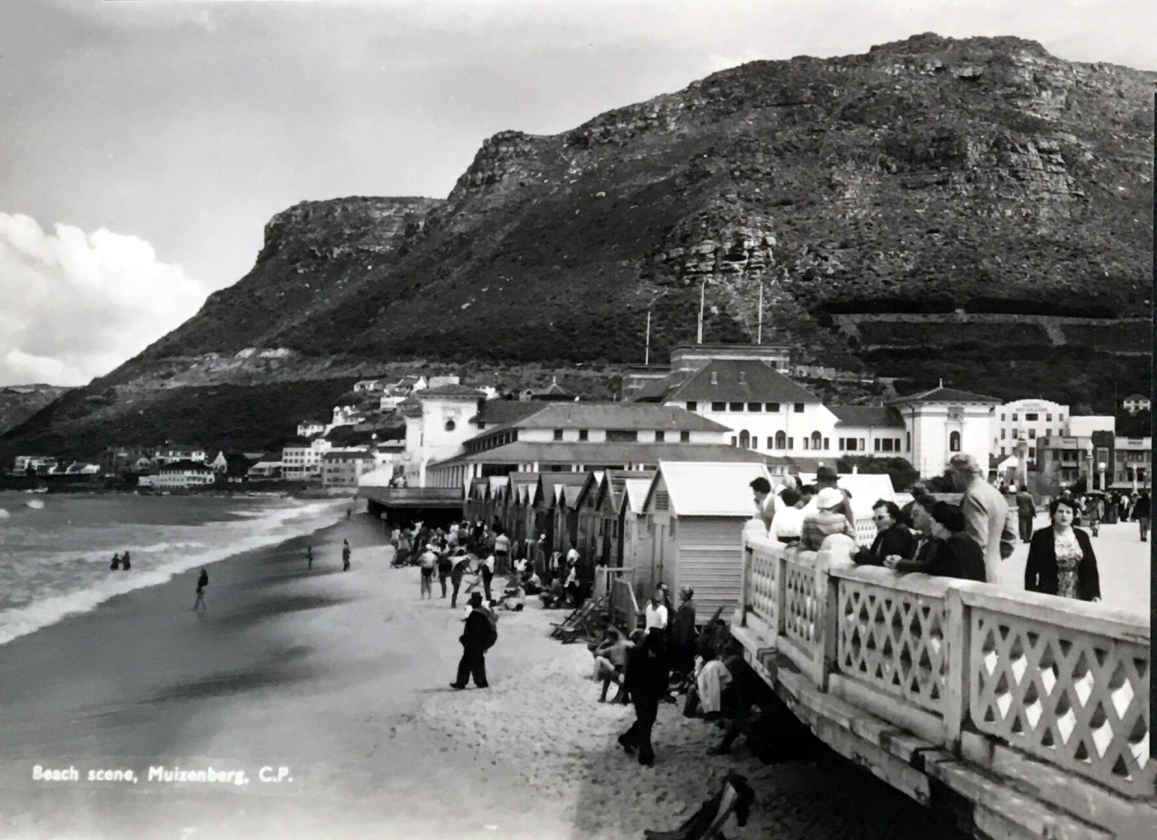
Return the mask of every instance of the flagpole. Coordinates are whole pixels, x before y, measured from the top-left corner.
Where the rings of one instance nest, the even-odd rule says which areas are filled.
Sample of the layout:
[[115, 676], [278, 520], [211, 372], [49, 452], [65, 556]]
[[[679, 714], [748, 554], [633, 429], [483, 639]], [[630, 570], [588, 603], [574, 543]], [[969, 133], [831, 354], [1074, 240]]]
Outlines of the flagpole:
[[762, 344], [762, 332], [763, 310], [763, 282], [761, 276], [759, 286], [758, 320], [757, 333], [757, 344]]
[[706, 279], [701, 284], [701, 298], [700, 302], [698, 322], [697, 343], [702, 345], [703, 341], [703, 322], [705, 298], [705, 289]]
[[649, 349], [651, 326], [651, 311], [649, 308], [647, 312], [646, 325], [645, 354], [645, 366], [649, 366]]

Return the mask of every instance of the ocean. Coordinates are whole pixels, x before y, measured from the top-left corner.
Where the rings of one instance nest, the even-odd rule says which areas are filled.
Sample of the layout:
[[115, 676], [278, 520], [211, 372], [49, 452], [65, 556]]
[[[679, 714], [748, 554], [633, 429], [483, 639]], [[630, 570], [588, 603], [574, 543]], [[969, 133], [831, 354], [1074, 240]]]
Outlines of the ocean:
[[[87, 611], [118, 594], [168, 581], [173, 575], [246, 551], [305, 534], [335, 522], [349, 506], [349, 499], [302, 500], [272, 495], [199, 496], [164, 496], [112, 494], [32, 494], [0, 490], [0, 645], [53, 623], [70, 614]], [[131, 552], [131, 571], [112, 571], [109, 567], [113, 553]]]

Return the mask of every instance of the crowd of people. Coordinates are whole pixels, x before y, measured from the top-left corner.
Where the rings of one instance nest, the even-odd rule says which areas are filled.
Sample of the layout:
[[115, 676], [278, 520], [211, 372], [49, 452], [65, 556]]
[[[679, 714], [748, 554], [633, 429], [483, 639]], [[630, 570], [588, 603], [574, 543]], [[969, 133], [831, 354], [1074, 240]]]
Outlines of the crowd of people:
[[[876, 535], [870, 547], [858, 549], [853, 558], [857, 564], [884, 566], [898, 573], [915, 572], [993, 583], [998, 582], [1001, 564], [1011, 555], [1018, 541], [1029, 544], [1024, 579], [1025, 590], [1090, 601], [1101, 600], [1097, 560], [1089, 532], [1077, 526], [1086, 522], [1095, 538], [1103, 521], [1114, 522], [1131, 518], [1138, 522], [1142, 542], [1148, 538], [1151, 499], [1144, 489], [1137, 494], [1094, 492], [1077, 496], [1067, 489], [1049, 503], [1050, 525], [1035, 531], [1036, 501], [1027, 491], [1017, 493], [1014, 514], [1005, 495], [985, 479], [981, 467], [971, 455], [959, 454], [950, 458], [949, 467], [955, 489], [962, 494], [958, 505], [938, 499], [921, 484], [912, 489], [913, 500], [902, 508], [881, 498], [872, 506]], [[849, 493], [837, 487], [838, 473], [829, 467], [820, 467], [815, 485], [805, 486], [794, 476], [774, 493], [767, 478], [760, 477], [751, 482], [756, 508], [772, 539], [817, 551], [828, 536], [840, 533], [856, 538]]]

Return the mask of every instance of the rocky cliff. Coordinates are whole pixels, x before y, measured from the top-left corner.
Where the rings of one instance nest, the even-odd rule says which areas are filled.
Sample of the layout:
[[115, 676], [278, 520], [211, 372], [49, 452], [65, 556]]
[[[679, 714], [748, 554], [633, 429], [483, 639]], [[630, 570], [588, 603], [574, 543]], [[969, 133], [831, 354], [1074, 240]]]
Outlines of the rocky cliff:
[[[748, 341], [755, 333], [758, 288], [763, 284], [765, 332], [792, 342], [801, 358], [927, 381], [950, 364], [953, 384], [1004, 393], [1106, 390], [1111, 379], [1144, 391], [1149, 371], [1136, 358], [1095, 342], [1018, 339], [1018, 330], [961, 330], [958, 312], [1105, 318], [1145, 315], [1149, 305], [1153, 74], [1105, 64], [1074, 64], [1049, 55], [1039, 44], [1014, 38], [947, 39], [928, 33], [849, 57], [754, 62], [713, 75], [680, 91], [603, 114], [553, 137], [505, 131], [485, 141], [446, 199], [353, 198], [300, 204], [271, 219], [256, 265], [237, 285], [213, 294], [198, 315], [95, 386], [115, 413], [120, 394], [173, 385], [335, 377], [361, 365], [412, 358], [465, 364], [640, 362], [645, 311], [653, 309], [652, 356], [694, 336], [700, 286], [706, 284], [708, 341]], [[940, 329], [923, 324], [915, 347], [910, 328], [898, 326], [882, 341], [864, 343], [846, 316], [913, 312], [944, 316]], [[258, 366], [235, 359], [243, 348], [278, 349]], [[1001, 376], [1000, 363], [1018, 359], [1016, 375]], [[67, 422], [87, 422], [79, 406]], [[14, 437], [36, 433], [36, 420]]]

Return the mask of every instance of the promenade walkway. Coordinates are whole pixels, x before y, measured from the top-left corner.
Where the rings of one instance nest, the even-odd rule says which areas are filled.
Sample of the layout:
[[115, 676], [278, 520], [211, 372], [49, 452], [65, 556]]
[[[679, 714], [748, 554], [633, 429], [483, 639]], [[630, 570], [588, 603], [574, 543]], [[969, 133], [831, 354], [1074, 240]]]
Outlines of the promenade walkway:
[[1106, 603], [1090, 604], [1023, 592], [1024, 545], [1006, 563], [1000, 584], [983, 584], [852, 565], [852, 540], [831, 536], [821, 552], [803, 552], [768, 542], [758, 528], [748, 529], [743, 538], [744, 589], [731, 628], [755, 670], [822, 741], [920, 803], [953, 812], [962, 828], [980, 837], [1087, 838], [1151, 838], [1157, 835], [1154, 763], [1150, 759], [1148, 576], [1147, 553], [1132, 523], [1103, 528], [1096, 544]]

